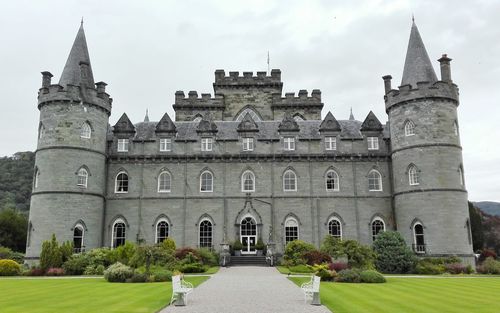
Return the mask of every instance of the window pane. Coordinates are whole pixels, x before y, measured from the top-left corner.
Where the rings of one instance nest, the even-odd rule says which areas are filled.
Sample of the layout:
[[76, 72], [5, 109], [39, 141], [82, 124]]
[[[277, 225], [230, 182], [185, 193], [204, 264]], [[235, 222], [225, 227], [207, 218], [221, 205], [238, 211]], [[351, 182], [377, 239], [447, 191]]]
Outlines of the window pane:
[[128, 175], [124, 173], [121, 173], [117, 175], [117, 176], [115, 184], [115, 192], [128, 192]]
[[170, 191], [171, 187], [171, 178], [170, 174], [166, 172], [162, 172], [159, 177], [158, 182], [158, 191], [161, 192], [166, 192]]
[[380, 232], [385, 230], [385, 225], [383, 221], [381, 220], [376, 220], [372, 222], [372, 240], [375, 241], [376, 237]]
[[166, 221], [162, 221], [157, 224], [157, 238], [156, 243], [160, 243], [164, 241], [169, 235], [169, 225]]
[[199, 230], [199, 239], [200, 247], [211, 248], [212, 246], [212, 224], [209, 220], [205, 220], [200, 223]]
[[125, 224], [121, 222], [118, 222], [114, 224], [113, 229], [113, 248], [115, 248], [124, 244], [125, 244], [126, 233], [125, 228]]
[[329, 222], [328, 226], [329, 234], [333, 237], [341, 239], [342, 235], [341, 230], [341, 225], [339, 221], [335, 219], [333, 219]]
[[213, 189], [213, 179], [212, 174], [208, 172], [203, 172], [200, 178], [200, 191], [205, 192], [211, 192]]

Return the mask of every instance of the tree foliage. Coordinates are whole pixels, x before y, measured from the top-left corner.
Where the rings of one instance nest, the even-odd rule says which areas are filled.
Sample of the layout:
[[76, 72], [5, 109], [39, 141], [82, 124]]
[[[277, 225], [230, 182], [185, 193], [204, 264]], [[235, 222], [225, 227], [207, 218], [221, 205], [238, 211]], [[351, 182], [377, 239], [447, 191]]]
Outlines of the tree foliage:
[[34, 152], [27, 152], [16, 152], [13, 156], [0, 158], [0, 210], [11, 209], [22, 212], [29, 212], [30, 199], [32, 188], [35, 157]]
[[479, 209], [475, 207], [473, 203], [469, 201], [468, 203], [470, 220], [470, 224], [472, 237], [473, 249], [475, 251], [481, 250], [484, 246], [484, 234], [482, 222], [482, 218]]
[[53, 234], [51, 240], [45, 241], [42, 244], [42, 248], [40, 256], [40, 266], [44, 271], [50, 268], [57, 268], [61, 267], [62, 263], [62, 252], [57, 241], [55, 234]]
[[375, 265], [378, 270], [384, 273], [402, 274], [411, 272], [414, 268], [416, 263], [416, 258], [413, 252], [409, 249], [400, 233], [395, 231], [386, 231], [379, 234], [373, 244], [373, 249], [377, 255]]
[[11, 209], [7, 209], [0, 212], [0, 246], [7, 247], [15, 251], [21, 252], [25, 252], [28, 222], [27, 218], [25, 214], [18, 213]]

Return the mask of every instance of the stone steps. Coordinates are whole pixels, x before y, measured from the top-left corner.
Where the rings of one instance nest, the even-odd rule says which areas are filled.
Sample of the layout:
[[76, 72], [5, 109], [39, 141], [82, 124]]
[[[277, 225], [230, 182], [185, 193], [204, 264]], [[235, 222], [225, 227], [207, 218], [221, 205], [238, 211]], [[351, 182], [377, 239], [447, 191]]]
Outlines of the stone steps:
[[268, 266], [265, 255], [264, 256], [245, 255], [247, 256], [231, 256], [231, 260], [230, 265], [233, 266]]

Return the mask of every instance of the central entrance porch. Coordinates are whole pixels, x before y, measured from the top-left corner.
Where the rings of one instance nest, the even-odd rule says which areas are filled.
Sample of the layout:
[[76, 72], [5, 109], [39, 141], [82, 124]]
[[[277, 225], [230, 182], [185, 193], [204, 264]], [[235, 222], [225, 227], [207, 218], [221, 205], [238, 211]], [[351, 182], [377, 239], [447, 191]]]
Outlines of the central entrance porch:
[[242, 248], [241, 253], [245, 255], [250, 254], [256, 254], [255, 246], [257, 242], [257, 225], [255, 220], [252, 216], [247, 216], [241, 220], [240, 227], [240, 241], [243, 247]]

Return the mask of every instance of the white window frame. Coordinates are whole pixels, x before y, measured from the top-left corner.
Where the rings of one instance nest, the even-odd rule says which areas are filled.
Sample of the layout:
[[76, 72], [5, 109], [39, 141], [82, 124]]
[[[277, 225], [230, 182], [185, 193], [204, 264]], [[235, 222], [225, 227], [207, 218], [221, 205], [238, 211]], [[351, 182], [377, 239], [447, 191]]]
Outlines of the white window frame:
[[79, 224], [76, 224], [73, 230], [73, 244], [74, 242], [75, 236], [74, 232], [77, 228], [81, 230], [81, 246], [78, 252], [77, 250], [75, 250], [79, 248], [74, 247], [74, 251], [73, 252], [79, 253], [83, 252], [84, 247], [85, 247], [84, 243], [85, 233], [85, 229], [81, 223], [77, 223]]
[[295, 137], [288, 136], [283, 138], [283, 149], [286, 151], [294, 151], [296, 147], [295, 146]]
[[[374, 169], [372, 169], [368, 174], [368, 187], [369, 191], [383, 191], [382, 178], [382, 176], [380, 172]], [[374, 180], [372, 179], [377, 179], [378, 189], [372, 188], [370, 181], [370, 180]], [[375, 178], [369, 176], [373, 173], [377, 173], [377, 177]]]
[[34, 180], [33, 185], [35, 190], [38, 186], [39, 178], [39, 170], [37, 167], [35, 170], [34, 176]]
[[369, 136], [371, 137], [367, 137], [368, 150], [379, 150], [379, 138], [377, 137]]
[[[208, 170], [206, 170], [201, 173], [199, 178], [200, 180], [200, 192], [213, 192], [214, 186], [214, 176], [212, 172]], [[204, 174], [209, 174], [210, 176], [210, 182], [211, 180], [210, 189], [208, 190], [202, 190], [203, 182], [203, 178]]]
[[[172, 178], [170, 173], [168, 171], [164, 170], [158, 175], [158, 184], [157, 189], [158, 193], [170, 193], [171, 191]], [[163, 175], [167, 175], [168, 177], [169, 182], [168, 185], [168, 189], [161, 189], [161, 179]]]
[[[381, 218], [379, 217], [375, 217], [370, 224], [372, 237], [372, 241], [375, 241], [376, 237], [381, 232], [385, 232], [386, 230], [386, 225], [385, 221]], [[383, 227], [382, 228], [377, 234], [374, 234], [374, 223], [377, 222], [381, 222]]]
[[160, 143], [159, 150], [161, 152], [168, 152], [172, 151], [172, 139], [170, 138], [160, 138], [160, 140], [159, 145]]
[[[328, 234], [333, 237], [342, 240], [343, 236], [343, 230], [342, 223], [339, 218], [335, 217], [333, 217], [329, 219], [327, 224], [328, 230]], [[330, 224], [333, 222], [337, 222], [339, 226], [340, 234], [339, 236], [335, 235], [334, 236], [331, 232], [331, 229]]]
[[[120, 171], [115, 177], [115, 193], [128, 193], [128, 192], [130, 188], [130, 179], [128, 173], [124, 171]], [[119, 191], [118, 188], [118, 176], [122, 174], [125, 174], [127, 177], [127, 190], [125, 191]]]
[[417, 225], [420, 225], [422, 228], [422, 232], [423, 242], [424, 248], [425, 246], [425, 236], [424, 227], [422, 223], [420, 222], [415, 222], [412, 228], [413, 232], [413, 236], [415, 249], [414, 248], [415, 253], [420, 254], [425, 254], [425, 247], [423, 251], [418, 250], [417, 238], [416, 229], [415, 229]]
[[332, 136], [326, 136], [325, 139], [325, 150], [330, 151], [332, 151], [337, 150], [337, 146], [336, 137]]
[[[298, 221], [295, 217], [290, 216], [288, 217], [287, 217], [284, 223], [284, 230], [283, 228], [284, 234], [284, 245], [286, 248], [286, 245], [294, 240], [299, 240], [300, 238], [300, 225]], [[297, 230], [296, 231], [297, 235], [295, 239], [289, 241], [286, 239], [292, 236], [287, 236], [287, 228], [290, 227], [296, 227]], [[289, 224], [291, 223], [295, 224], [293, 225]]]
[[[326, 191], [330, 192], [335, 191], [339, 191], [340, 188], [339, 183], [340, 181], [338, 173], [335, 170], [331, 169], [327, 171], [327, 172], [325, 175], [325, 187]], [[333, 179], [334, 181], [334, 187], [333, 189], [329, 189], [328, 187], [328, 183], [329, 177], [327, 176], [331, 173], [335, 174], [334, 175]]]
[[418, 169], [415, 165], [411, 165], [408, 170], [408, 176], [409, 184], [410, 186], [414, 186], [419, 185], [419, 181], [420, 179]]
[[114, 249], [118, 247], [114, 245], [115, 237], [115, 225], [119, 223], [122, 223], [124, 226], [124, 232], [125, 236], [123, 237], [124, 239], [124, 244], [126, 243], [127, 229], [127, 225], [123, 219], [121, 218], [117, 218], [113, 223], [111, 229], [112, 233], [111, 238], [111, 248]]
[[[253, 172], [249, 170], [246, 171], [241, 174], [241, 191], [244, 192], [255, 192], [255, 176]], [[249, 175], [252, 182], [252, 189], [246, 189], [245, 186], [246, 176]]]
[[89, 177], [88, 171], [84, 168], [83, 167], [79, 169], [77, 173], [77, 186], [85, 188], [87, 188], [88, 180], [88, 175]]
[[[199, 222], [198, 227], [198, 246], [199, 248], [209, 248], [209, 249], [213, 248], [214, 234], [214, 223], [211, 219], [207, 218], [204, 218]], [[202, 247], [201, 244], [201, 236], [202, 238], [201, 229], [202, 223], [203, 223], [206, 222], [210, 223], [211, 227], [210, 232], [210, 246], [208, 247], [204, 246]], [[204, 236], [207, 237], [208, 239], [208, 236]]]
[[117, 144], [117, 152], [128, 152], [129, 150], [129, 139], [118, 139]]
[[[283, 191], [286, 192], [296, 192], [298, 188], [298, 182], [297, 175], [293, 170], [289, 169], [283, 173]], [[291, 174], [293, 175], [294, 183], [294, 189], [288, 189], [286, 188], [287, 186], [286, 182], [287, 178], [287, 174]], [[289, 183], [288, 185], [290, 185]]]
[[213, 138], [209, 137], [203, 137], [205, 138], [201, 138], [201, 151], [212, 151], [213, 149]]
[[160, 223], [165, 222], [167, 226], [167, 235], [163, 240], [170, 237], [170, 235], [171, 227], [169, 222], [166, 218], [162, 218], [158, 220], [155, 226], [155, 243], [160, 243], [162, 242], [158, 242], [159, 237], [158, 234], [158, 228], [160, 224]]
[[404, 126], [405, 136], [411, 136], [415, 135], [415, 125], [411, 120], [407, 120]]
[[92, 129], [89, 123], [88, 122], [84, 122], [81, 127], [80, 136], [82, 138], [86, 139], [90, 139], [91, 137]]
[[243, 151], [253, 151], [254, 149], [254, 138], [250, 137], [245, 137], [242, 139], [242, 143]]

